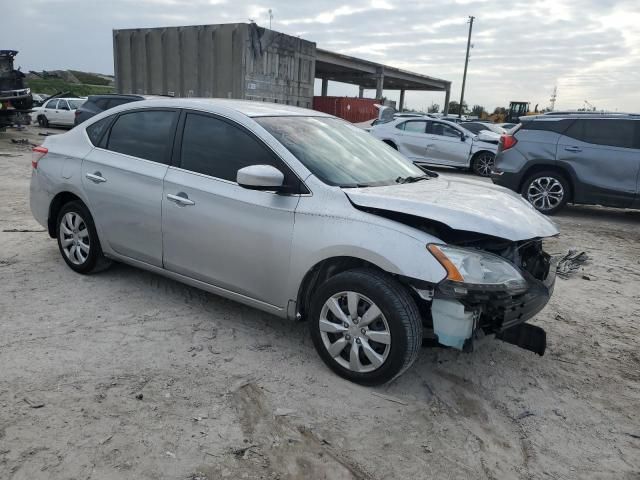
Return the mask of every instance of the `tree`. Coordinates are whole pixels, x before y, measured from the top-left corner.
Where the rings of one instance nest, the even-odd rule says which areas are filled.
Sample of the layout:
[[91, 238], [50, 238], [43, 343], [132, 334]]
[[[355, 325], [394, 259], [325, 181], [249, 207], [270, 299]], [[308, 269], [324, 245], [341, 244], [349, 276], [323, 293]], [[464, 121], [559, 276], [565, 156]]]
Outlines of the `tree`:
[[428, 108], [428, 113], [438, 113], [440, 109], [440, 108], [439, 104], [433, 103], [432, 101], [432, 103]]
[[482, 118], [486, 111], [484, 107], [476, 104], [477, 105], [474, 105], [471, 111], [471, 114], [478, 117], [478, 118]]
[[493, 113], [497, 115], [505, 115], [509, 112], [507, 112], [507, 108], [503, 107], [496, 107]]
[[[459, 102], [455, 101], [450, 101], [449, 104], [449, 112], [447, 112], [451, 115], [458, 115], [460, 112], [460, 106]], [[462, 114], [464, 115], [468, 110], [468, 106], [466, 102], [463, 102], [462, 109]]]

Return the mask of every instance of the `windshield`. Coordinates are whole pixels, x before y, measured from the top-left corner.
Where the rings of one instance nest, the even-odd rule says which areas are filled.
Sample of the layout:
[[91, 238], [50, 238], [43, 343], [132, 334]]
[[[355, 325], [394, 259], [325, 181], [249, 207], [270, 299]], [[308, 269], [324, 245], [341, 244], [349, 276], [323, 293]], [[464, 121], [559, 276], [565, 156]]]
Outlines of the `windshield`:
[[345, 187], [384, 185], [395, 184], [401, 178], [424, 176], [424, 172], [392, 148], [372, 136], [368, 133], [340, 119], [317, 117], [286, 117], [280, 116], [255, 118], [257, 122], [269, 132], [306, 166], [310, 171], [324, 182], [330, 185]]
[[75, 110], [81, 106], [86, 101], [82, 100], [75, 100], [69, 99], [67, 100], [70, 106], [71, 110]]

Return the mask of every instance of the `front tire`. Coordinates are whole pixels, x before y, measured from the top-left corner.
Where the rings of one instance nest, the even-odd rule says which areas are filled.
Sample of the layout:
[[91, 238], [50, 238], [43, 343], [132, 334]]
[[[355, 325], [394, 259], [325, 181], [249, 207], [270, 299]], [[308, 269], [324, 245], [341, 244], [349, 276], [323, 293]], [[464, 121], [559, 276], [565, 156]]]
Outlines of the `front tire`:
[[369, 269], [358, 269], [344, 272], [330, 278], [318, 289], [312, 301], [310, 312], [312, 341], [322, 360], [337, 374], [351, 381], [365, 385], [377, 385], [390, 381], [404, 372], [416, 359], [422, 340], [422, 321], [416, 304], [404, 287], [388, 274]]
[[494, 153], [486, 151], [476, 153], [472, 160], [472, 169], [474, 173], [480, 176], [485, 177], [489, 177], [495, 163], [495, 155]]
[[49, 125], [49, 123], [46, 117], [47, 116], [41, 115], [38, 118], [38, 123], [40, 127], [47, 128]]
[[543, 171], [534, 174], [527, 178], [523, 185], [521, 192], [524, 198], [528, 201], [540, 212], [547, 215], [553, 215], [565, 206], [569, 198], [569, 184], [564, 176], [554, 171]]
[[108, 267], [111, 262], [104, 257], [92, 217], [88, 209], [82, 202], [73, 201], [64, 205], [58, 215], [57, 222], [56, 235], [60, 252], [67, 265], [77, 273], [85, 274], [102, 270]]

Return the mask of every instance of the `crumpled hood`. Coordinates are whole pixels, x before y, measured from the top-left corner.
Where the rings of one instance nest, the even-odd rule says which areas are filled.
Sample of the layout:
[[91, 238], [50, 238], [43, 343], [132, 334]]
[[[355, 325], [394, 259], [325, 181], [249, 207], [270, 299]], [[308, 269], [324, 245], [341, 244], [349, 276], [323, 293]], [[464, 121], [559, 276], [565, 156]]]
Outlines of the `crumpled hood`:
[[345, 194], [357, 206], [365, 207], [408, 214], [440, 222], [454, 229], [479, 233], [514, 241], [553, 236], [559, 233], [555, 225], [545, 216], [539, 213], [520, 196], [504, 188], [479, 181], [441, 177], [408, 184], [348, 189], [344, 189]]

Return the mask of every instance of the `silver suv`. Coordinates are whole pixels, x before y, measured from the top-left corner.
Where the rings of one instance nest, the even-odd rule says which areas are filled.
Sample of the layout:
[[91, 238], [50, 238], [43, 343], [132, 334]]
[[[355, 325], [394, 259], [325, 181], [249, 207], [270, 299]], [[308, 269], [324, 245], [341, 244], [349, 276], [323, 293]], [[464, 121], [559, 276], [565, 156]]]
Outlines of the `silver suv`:
[[445, 345], [470, 351], [476, 338], [488, 333], [542, 354], [545, 348], [544, 331], [524, 323], [545, 306], [553, 288], [555, 270], [549, 257], [542, 249], [542, 238], [558, 234], [555, 226], [519, 196], [498, 187], [470, 181], [452, 181], [422, 171], [388, 146], [347, 122], [318, 112], [280, 105], [226, 100], [166, 99], [133, 102], [102, 113], [64, 134], [49, 137], [34, 152], [30, 205], [34, 216], [57, 240], [62, 257], [71, 269], [83, 274], [103, 269], [116, 259], [292, 320], [309, 319], [314, 345], [327, 365], [345, 378], [364, 384], [377, 384], [390, 380], [410, 367], [425, 336]]
[[505, 135], [501, 139], [492, 177], [493, 182], [522, 194], [537, 209], [546, 214], [553, 214], [562, 209], [567, 202], [577, 204], [598, 204], [611, 207], [640, 208], [640, 115], [624, 114], [570, 113], [559, 113], [552, 115], [521, 117], [521, 125], [509, 135]]

